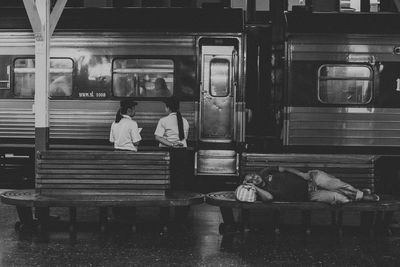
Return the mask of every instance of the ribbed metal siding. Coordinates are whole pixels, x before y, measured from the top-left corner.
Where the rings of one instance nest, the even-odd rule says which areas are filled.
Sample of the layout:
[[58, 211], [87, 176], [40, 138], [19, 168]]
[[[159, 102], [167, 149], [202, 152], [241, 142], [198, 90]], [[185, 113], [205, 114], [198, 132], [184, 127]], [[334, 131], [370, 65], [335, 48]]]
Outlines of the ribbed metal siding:
[[[94, 139], [109, 140], [110, 127], [115, 118], [116, 113], [118, 109], [119, 102], [113, 101], [54, 101], [51, 103], [50, 120], [50, 138], [85, 139]], [[164, 105], [159, 102], [148, 101], [146, 102], [139, 102], [135, 118], [140, 128], [143, 128], [141, 135], [143, 139], [154, 140], [154, 133], [158, 120], [162, 117], [166, 115], [163, 109]], [[194, 105], [190, 102], [181, 103], [182, 115], [188, 120], [190, 127], [190, 132], [189, 139], [193, 139], [194, 119]]]
[[[115, 118], [119, 103], [116, 101], [81, 101], [68, 100], [64, 101], [50, 101], [50, 138], [61, 139], [89, 139], [108, 140], [110, 131], [110, 127]], [[32, 111], [33, 100], [0, 100], [0, 138], [34, 138], [34, 115]], [[154, 140], [154, 133], [158, 120], [162, 117], [166, 115], [163, 111], [163, 104], [159, 102], [139, 102], [135, 119], [143, 130], [141, 134], [143, 139]], [[181, 103], [182, 114], [188, 121], [190, 126], [189, 139], [193, 141], [194, 135], [194, 106], [192, 102]]]
[[34, 138], [34, 115], [32, 111], [33, 100], [16, 100], [2, 99], [0, 102], [0, 138]]
[[400, 146], [400, 109], [366, 108], [351, 108], [289, 107], [285, 109], [284, 145], [286, 145], [345, 146]]

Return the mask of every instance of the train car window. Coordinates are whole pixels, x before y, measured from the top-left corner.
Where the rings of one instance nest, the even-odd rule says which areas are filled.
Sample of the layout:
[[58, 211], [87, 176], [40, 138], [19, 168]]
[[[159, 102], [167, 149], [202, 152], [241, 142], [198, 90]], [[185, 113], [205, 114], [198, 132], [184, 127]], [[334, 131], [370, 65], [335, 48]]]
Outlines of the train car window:
[[[72, 95], [72, 82], [73, 62], [71, 59], [61, 58], [52, 58], [50, 61], [50, 96], [63, 97]], [[29, 58], [19, 58], [14, 61], [14, 92], [15, 96], [20, 97], [30, 98], [34, 96], [35, 80], [35, 59]]]
[[373, 71], [369, 66], [361, 65], [322, 65], [318, 71], [318, 98], [322, 103], [331, 104], [365, 104], [371, 101], [372, 96], [373, 78]]
[[50, 91], [49, 93], [51, 97], [66, 97], [72, 95], [72, 84], [73, 62], [71, 59], [59, 58], [54, 58], [50, 60]]
[[229, 84], [230, 86], [229, 80], [230, 64], [229, 60], [225, 59], [218, 58], [216, 59], [212, 59], [210, 62], [210, 92], [209, 92], [211, 96], [218, 97], [225, 97], [229, 95]]
[[15, 96], [22, 97], [34, 97], [35, 80], [35, 59], [16, 59], [14, 62], [14, 92]]
[[173, 94], [174, 82], [174, 62], [169, 59], [117, 59], [113, 61], [113, 94], [117, 97], [168, 97]]

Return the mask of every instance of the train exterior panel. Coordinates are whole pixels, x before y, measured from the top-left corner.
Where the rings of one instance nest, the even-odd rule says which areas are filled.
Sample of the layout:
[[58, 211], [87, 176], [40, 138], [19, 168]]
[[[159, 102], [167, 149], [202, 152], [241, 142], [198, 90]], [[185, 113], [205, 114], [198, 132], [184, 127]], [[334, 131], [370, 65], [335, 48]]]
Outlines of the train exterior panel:
[[296, 33], [288, 33], [287, 42], [287, 60], [286, 103], [284, 111], [283, 143], [287, 146], [373, 147], [400, 147], [399, 131], [400, 127], [400, 108], [398, 83], [400, 62], [400, 54], [396, 54], [400, 41], [400, 36], [395, 34], [387, 35], [375, 34], [335, 33]]

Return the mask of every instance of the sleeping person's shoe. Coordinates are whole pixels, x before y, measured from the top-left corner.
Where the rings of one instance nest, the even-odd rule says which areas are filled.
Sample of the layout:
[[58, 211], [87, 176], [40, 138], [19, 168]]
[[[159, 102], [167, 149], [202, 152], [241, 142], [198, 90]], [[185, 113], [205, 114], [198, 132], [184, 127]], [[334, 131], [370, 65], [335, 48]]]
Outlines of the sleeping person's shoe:
[[364, 201], [376, 202], [380, 200], [380, 197], [378, 195], [374, 194], [364, 194], [363, 198], [361, 199]]
[[372, 193], [371, 189], [367, 188], [364, 188], [360, 190], [365, 194], [369, 194], [368, 195], [372, 194]]

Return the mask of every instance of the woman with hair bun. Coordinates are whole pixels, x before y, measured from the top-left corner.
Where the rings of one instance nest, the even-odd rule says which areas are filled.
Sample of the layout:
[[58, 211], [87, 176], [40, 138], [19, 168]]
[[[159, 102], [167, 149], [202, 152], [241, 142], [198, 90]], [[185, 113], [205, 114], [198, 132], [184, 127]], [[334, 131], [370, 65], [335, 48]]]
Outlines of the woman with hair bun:
[[137, 148], [141, 140], [140, 131], [136, 122], [132, 119], [135, 114], [135, 107], [137, 104], [137, 102], [130, 100], [123, 100], [120, 104], [120, 108], [117, 112], [115, 122], [112, 123], [110, 134], [110, 142], [114, 144], [114, 149], [119, 150], [137, 151]]

